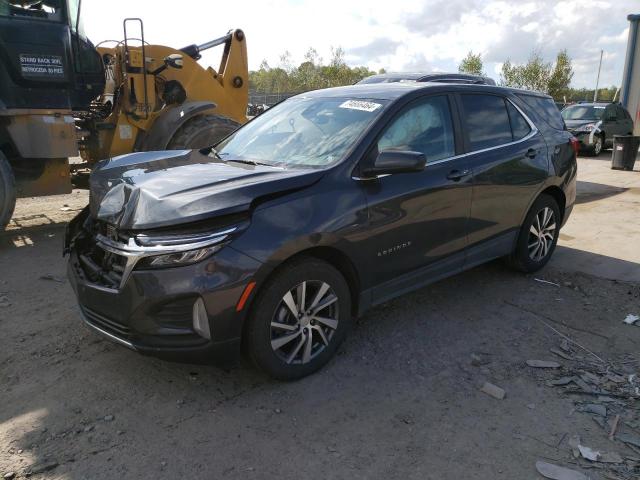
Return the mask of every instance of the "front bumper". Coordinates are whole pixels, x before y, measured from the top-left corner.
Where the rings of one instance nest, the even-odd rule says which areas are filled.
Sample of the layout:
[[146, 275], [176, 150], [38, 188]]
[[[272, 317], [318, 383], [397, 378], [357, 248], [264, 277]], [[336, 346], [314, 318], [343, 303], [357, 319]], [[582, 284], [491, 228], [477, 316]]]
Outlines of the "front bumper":
[[581, 150], [593, 148], [595, 141], [595, 135], [599, 132], [595, 132], [592, 136], [592, 132], [583, 132], [569, 131], [578, 140], [579, 144]]
[[[160, 269], [133, 270], [123, 285], [119, 289], [108, 288], [91, 282], [82, 267], [78, 252], [72, 249], [68, 264], [68, 277], [78, 299], [81, 314], [86, 324], [94, 331], [117, 343], [141, 353], [176, 361], [221, 363], [233, 360], [238, 357], [244, 312], [236, 312], [235, 307], [245, 287], [260, 265], [257, 261], [227, 246], [214, 255], [194, 265]], [[211, 334], [210, 340], [199, 335], [193, 328], [193, 305], [199, 297], [204, 301]]]

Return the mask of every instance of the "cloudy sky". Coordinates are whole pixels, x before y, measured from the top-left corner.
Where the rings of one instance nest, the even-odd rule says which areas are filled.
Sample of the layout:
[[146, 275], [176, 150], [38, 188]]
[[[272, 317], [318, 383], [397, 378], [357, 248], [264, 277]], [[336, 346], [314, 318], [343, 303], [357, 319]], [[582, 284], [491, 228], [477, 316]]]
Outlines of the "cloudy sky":
[[[604, 50], [601, 85], [620, 85], [628, 34], [627, 13], [640, 13], [640, 0], [547, 0], [529, 1], [453, 0], [321, 0], [255, 1], [169, 0], [83, 0], [83, 15], [87, 34], [94, 41], [122, 38], [122, 21], [125, 16], [143, 18], [148, 42], [170, 45], [178, 48], [193, 43], [201, 43], [221, 35], [231, 28], [242, 28], [247, 36], [250, 68], [257, 68], [264, 58], [273, 66], [278, 66], [281, 53], [289, 51], [295, 64], [300, 62], [309, 47], [314, 47], [323, 59], [329, 59], [331, 47], [343, 47], [349, 65], [365, 65], [375, 70], [382, 68], [392, 71], [455, 71], [459, 62], [469, 50], [482, 54], [487, 74], [498, 79], [501, 64], [508, 58], [514, 63], [524, 62], [533, 50], [537, 50], [548, 60], [552, 60], [560, 49], [566, 48], [574, 63], [573, 87], [594, 87], [600, 50]], [[217, 66], [220, 53], [213, 51], [203, 58], [204, 63]]]

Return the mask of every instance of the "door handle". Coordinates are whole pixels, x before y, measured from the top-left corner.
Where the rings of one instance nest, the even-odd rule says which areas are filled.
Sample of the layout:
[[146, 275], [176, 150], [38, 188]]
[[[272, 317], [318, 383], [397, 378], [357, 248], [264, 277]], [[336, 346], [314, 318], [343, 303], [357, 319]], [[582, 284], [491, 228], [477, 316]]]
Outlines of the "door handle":
[[470, 170], [466, 169], [462, 170], [453, 169], [455, 170], [450, 171], [446, 178], [453, 181], [458, 181], [466, 176], [470, 174]]
[[537, 150], [536, 150], [532, 148], [528, 149], [525, 155], [527, 157], [531, 159], [535, 158], [537, 154]]

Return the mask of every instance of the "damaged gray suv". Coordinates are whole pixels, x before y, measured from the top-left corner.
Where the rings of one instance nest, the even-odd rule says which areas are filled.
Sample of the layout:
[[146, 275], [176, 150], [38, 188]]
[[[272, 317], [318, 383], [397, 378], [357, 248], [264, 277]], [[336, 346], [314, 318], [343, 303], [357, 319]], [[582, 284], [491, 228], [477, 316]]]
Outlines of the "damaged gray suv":
[[135, 153], [102, 161], [90, 176], [90, 205], [69, 224], [65, 240], [70, 281], [76, 293], [85, 323], [97, 333], [138, 352], [179, 360], [227, 360], [238, 355], [242, 347], [257, 366], [278, 379], [296, 379], [318, 370], [333, 356], [356, 318], [372, 307], [437, 280], [502, 256], [519, 271], [530, 272], [540, 269], [551, 259], [560, 231], [575, 203], [577, 142], [567, 130], [551, 98], [544, 95], [488, 85], [425, 82], [395, 83], [334, 88], [301, 94], [271, 108], [211, 148], [188, 150]]

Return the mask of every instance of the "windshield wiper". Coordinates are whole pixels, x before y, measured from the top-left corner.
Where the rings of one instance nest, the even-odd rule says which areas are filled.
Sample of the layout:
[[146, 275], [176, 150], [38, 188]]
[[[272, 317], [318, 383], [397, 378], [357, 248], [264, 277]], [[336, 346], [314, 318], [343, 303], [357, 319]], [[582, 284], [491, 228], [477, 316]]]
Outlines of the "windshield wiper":
[[210, 147], [210, 150], [209, 155], [211, 155], [218, 159], [222, 160], [222, 158], [216, 149], [212, 147]]
[[231, 162], [247, 164], [257, 166], [259, 165], [264, 166], [274, 166], [274, 165], [267, 163], [259, 162], [251, 160], [239, 159], [229, 159], [231, 160], [226, 160], [227, 162]]

